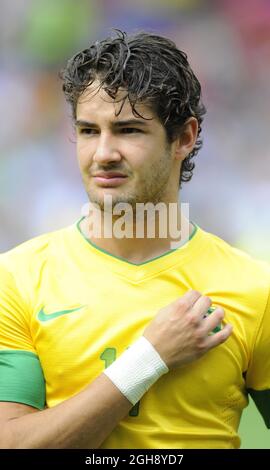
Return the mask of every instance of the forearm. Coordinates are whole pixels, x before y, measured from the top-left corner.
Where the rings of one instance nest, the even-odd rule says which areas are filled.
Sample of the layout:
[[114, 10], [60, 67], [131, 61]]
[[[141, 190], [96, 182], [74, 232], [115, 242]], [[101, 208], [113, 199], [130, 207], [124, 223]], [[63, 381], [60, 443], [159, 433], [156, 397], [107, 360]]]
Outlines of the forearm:
[[98, 448], [102, 443], [113, 430], [120, 420], [124, 418], [132, 407], [132, 405], [127, 399], [103, 373], [96, 380], [80, 393], [55, 407], [9, 420], [5, 425], [6, 429], [2, 434], [1, 444], [1, 448]]
[[168, 372], [168, 368], [150, 342], [145, 337], [141, 337], [129, 348], [93, 382], [81, 392], [75, 396], [52, 408], [37, 412], [32, 408], [22, 406], [13, 408], [8, 410], [8, 418], [4, 418], [4, 413], [2, 410], [2, 424], [0, 421], [0, 448], [98, 448], [111, 433], [120, 420], [124, 418], [132, 407], [163, 374]]

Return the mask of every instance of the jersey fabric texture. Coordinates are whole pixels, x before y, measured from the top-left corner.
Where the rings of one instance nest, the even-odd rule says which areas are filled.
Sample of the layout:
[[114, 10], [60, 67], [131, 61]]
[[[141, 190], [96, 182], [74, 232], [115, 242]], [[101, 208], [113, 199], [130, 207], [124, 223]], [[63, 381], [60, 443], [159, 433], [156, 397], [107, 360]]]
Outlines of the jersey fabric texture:
[[34, 238], [0, 256], [0, 400], [22, 403], [41, 409], [54, 406], [82, 391], [91, 382], [139, 337], [160, 308], [170, 303], [193, 288], [212, 299], [213, 305], [223, 306], [226, 314], [224, 321], [233, 324], [233, 333], [227, 341], [208, 352], [198, 360], [181, 368], [172, 370], [157, 381], [103, 443], [102, 448], [239, 448], [240, 440], [237, 432], [242, 410], [248, 405], [248, 393], [252, 396], [268, 427], [270, 427], [270, 313], [269, 297], [270, 271], [268, 264], [257, 261], [218, 238], [197, 227], [196, 232], [186, 244], [157, 258], [137, 265], [111, 255], [92, 244], [82, 235], [78, 223], [61, 230]]

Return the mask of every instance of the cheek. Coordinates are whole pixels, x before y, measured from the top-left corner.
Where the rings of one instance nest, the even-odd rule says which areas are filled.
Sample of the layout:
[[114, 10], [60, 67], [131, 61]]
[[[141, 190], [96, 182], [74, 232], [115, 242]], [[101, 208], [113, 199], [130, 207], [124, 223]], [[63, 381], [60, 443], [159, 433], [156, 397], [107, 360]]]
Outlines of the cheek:
[[83, 170], [89, 167], [90, 162], [91, 164], [92, 154], [91, 149], [89, 145], [81, 143], [77, 143], [77, 158], [79, 165], [80, 169]]
[[138, 143], [129, 144], [124, 151], [123, 155], [126, 155], [127, 160], [131, 160], [133, 168], [140, 170], [142, 170], [149, 167], [150, 162], [156, 159], [157, 152], [161, 150], [155, 147], [151, 143], [143, 142], [136, 142]]
[[149, 172], [149, 171], [153, 171], [151, 170], [156, 167], [160, 159], [161, 149], [161, 147], [151, 145], [147, 146], [140, 146], [136, 155], [134, 159], [134, 166], [137, 170], [137, 171], [141, 173], [143, 179], [148, 178]]

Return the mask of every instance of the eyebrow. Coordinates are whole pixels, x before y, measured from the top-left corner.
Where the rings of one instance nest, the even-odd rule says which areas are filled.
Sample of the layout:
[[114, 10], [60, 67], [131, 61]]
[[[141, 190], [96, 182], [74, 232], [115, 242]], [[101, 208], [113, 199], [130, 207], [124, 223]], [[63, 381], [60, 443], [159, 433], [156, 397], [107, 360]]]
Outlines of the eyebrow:
[[[134, 125], [137, 126], [137, 125], [145, 127], [147, 126], [147, 124], [146, 120], [132, 119], [128, 120], [116, 121], [112, 123], [112, 127], [121, 127]], [[83, 120], [76, 120], [75, 122], [75, 126], [78, 127], [97, 127], [97, 125], [95, 123]]]

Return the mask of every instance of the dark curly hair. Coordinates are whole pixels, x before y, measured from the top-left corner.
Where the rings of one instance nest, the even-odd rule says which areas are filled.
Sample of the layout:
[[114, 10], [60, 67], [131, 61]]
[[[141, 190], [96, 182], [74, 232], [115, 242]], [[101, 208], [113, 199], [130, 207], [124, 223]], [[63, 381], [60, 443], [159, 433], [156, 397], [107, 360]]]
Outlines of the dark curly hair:
[[98, 78], [101, 87], [107, 92], [109, 96], [115, 99], [119, 88], [124, 88], [126, 92], [119, 113], [126, 99], [129, 100], [134, 115], [143, 118], [136, 109], [136, 102], [142, 102], [150, 106], [164, 126], [169, 144], [173, 142], [181, 132], [187, 119], [194, 115], [198, 122], [198, 135], [196, 143], [192, 151], [184, 160], [181, 167], [180, 184], [191, 179], [195, 165], [192, 160], [202, 146], [202, 141], [199, 137], [201, 132], [201, 124], [206, 110], [201, 100], [201, 87], [187, 60], [187, 55], [176, 47], [175, 43], [166, 38], [143, 32], [130, 36], [120, 30], [116, 30], [116, 37], [109, 38], [96, 42], [88, 48], [74, 55], [67, 63], [66, 67], [60, 72], [60, 76], [63, 81], [63, 88], [67, 101], [71, 104], [73, 117], [76, 120], [76, 109], [78, 99], [85, 89]]

